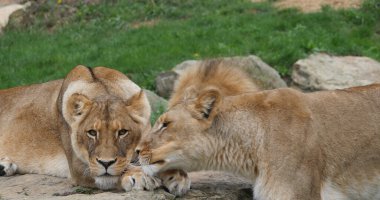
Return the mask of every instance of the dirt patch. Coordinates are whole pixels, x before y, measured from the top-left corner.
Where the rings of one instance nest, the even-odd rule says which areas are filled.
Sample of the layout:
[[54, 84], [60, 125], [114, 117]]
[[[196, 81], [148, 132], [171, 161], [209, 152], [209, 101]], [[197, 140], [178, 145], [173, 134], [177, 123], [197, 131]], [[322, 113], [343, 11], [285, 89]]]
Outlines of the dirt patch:
[[[52, 32], [62, 25], [69, 23], [72, 23], [74, 18], [78, 15], [78, 9], [82, 6], [92, 5], [99, 4], [113, 4], [115, 0], [84, 0], [80, 1], [74, 0], [33, 0], [30, 7], [23, 14], [15, 16], [11, 15], [9, 23], [9, 28], [25, 28], [36, 24], [47, 29], [47, 30]], [[18, 1], [25, 2], [29, 0], [0, 0], [0, 3], [4, 3], [14, 1], [14, 2]], [[90, 19], [92, 16], [83, 15], [83, 18]]]
[[[278, 0], [274, 2], [274, 5], [279, 8], [297, 8], [301, 10], [303, 12], [316, 12], [320, 10], [323, 6], [327, 5], [337, 9], [338, 8], [358, 8], [362, 4], [363, 0]], [[252, 2], [261, 2], [266, 0], [252, 0]]]
[[143, 27], [152, 27], [156, 25], [158, 22], [159, 24], [159, 19], [153, 19], [151, 20], [141, 21], [137, 21], [132, 23], [132, 27], [133, 29], [137, 29]]
[[12, 4], [18, 4], [22, 3], [22, 0], [0, 0], [0, 7]]

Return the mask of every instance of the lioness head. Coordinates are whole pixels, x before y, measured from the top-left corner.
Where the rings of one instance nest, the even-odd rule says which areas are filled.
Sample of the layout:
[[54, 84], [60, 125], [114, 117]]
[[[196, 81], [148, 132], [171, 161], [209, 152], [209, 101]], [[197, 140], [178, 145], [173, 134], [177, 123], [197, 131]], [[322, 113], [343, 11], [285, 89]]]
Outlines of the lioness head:
[[139, 158], [140, 162], [143, 166], [145, 173], [152, 175], [165, 170], [174, 169], [182, 169], [191, 171], [200, 168], [200, 166], [196, 166], [199, 161], [207, 159], [209, 157], [207, 149], [209, 140], [218, 135], [214, 134], [210, 134], [205, 131], [212, 126], [221, 100], [220, 92], [215, 89], [207, 89], [200, 93], [199, 96], [185, 101], [172, 107], [166, 112], [160, 116], [150, 132], [144, 136], [137, 150], [139, 154]]
[[70, 137], [70, 141], [73, 154], [83, 162], [87, 168], [84, 173], [94, 178], [97, 185], [102, 189], [106, 189], [114, 187], [119, 177], [133, 157], [134, 150], [144, 130], [150, 128], [149, 120], [150, 114], [150, 107], [147, 99], [143, 91], [123, 74], [115, 70], [99, 67], [92, 69], [81, 66], [78, 66], [67, 76], [63, 84], [61, 95], [62, 113], [64, 118], [71, 130]]

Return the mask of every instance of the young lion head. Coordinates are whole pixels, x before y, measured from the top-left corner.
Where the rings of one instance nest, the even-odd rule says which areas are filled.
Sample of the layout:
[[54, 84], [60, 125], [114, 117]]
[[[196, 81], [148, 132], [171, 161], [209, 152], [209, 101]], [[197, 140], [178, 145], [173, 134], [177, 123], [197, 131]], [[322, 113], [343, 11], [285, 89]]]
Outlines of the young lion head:
[[218, 108], [221, 98], [219, 91], [215, 89], [206, 89], [197, 97], [183, 102], [172, 107], [157, 120], [151, 131], [144, 136], [137, 150], [139, 154], [139, 158], [140, 162], [143, 166], [145, 173], [152, 175], [170, 169], [182, 169], [190, 171], [201, 168], [201, 166], [195, 166], [202, 160], [206, 160], [210, 151], [206, 151], [210, 141], [215, 141], [217, 134], [211, 134], [205, 131], [211, 127], [218, 112]]
[[61, 94], [62, 111], [63, 117], [71, 131], [69, 139], [73, 154], [81, 161], [85, 164], [86, 168], [84, 174], [94, 178], [96, 183], [99, 188], [104, 189], [112, 188], [117, 182], [119, 177], [133, 157], [134, 150], [144, 130], [150, 128], [149, 120], [150, 114], [150, 107], [144, 92], [124, 75], [117, 71], [101, 67], [90, 69], [82, 66], [78, 66], [67, 76], [64, 82]]
[[216, 135], [209, 135], [205, 132], [212, 124], [218, 110], [218, 106], [222, 97], [229, 96], [233, 96], [249, 92], [254, 92], [259, 90], [252, 80], [248, 75], [236, 67], [218, 60], [210, 60], [204, 62], [198, 66], [188, 68], [182, 73], [177, 82], [169, 103], [169, 109], [157, 121], [151, 131], [144, 136], [136, 150], [140, 154], [139, 159], [144, 169], [148, 174], [152, 174], [169, 169], [180, 169], [191, 170], [201, 166], [194, 166], [198, 159], [204, 159], [210, 156], [208, 152], [204, 151], [208, 145], [208, 141]]

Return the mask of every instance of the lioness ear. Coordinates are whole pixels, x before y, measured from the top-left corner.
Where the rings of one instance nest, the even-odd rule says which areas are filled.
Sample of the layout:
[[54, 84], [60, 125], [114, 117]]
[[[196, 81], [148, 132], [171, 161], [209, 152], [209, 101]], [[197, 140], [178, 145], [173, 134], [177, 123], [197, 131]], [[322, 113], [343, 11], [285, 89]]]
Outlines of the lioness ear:
[[216, 108], [218, 104], [220, 101], [220, 93], [218, 90], [214, 89], [209, 89], [211, 90], [207, 90], [201, 93], [200, 94], [195, 103], [195, 109], [200, 115], [203, 119], [209, 119], [215, 116], [216, 112]]
[[67, 107], [66, 111], [68, 112], [68, 117], [71, 119], [69, 120], [75, 121], [83, 115], [85, 115], [90, 109], [92, 105], [92, 101], [90, 100], [84, 95], [76, 93], [74, 93], [74, 94], [70, 96], [67, 102]]
[[126, 101], [127, 106], [130, 111], [130, 115], [132, 118], [134, 120], [139, 123], [141, 123], [145, 125], [149, 122], [151, 110], [149, 102], [143, 90], [141, 88], [140, 92], [138, 92]]

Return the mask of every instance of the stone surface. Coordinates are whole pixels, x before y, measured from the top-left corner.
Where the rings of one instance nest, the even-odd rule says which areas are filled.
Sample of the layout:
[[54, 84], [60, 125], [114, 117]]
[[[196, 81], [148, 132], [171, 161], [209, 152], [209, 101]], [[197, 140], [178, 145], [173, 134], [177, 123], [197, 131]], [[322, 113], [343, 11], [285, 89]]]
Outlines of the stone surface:
[[[29, 2], [26, 3], [22, 5], [20, 4], [12, 4], [0, 7], [0, 33], [2, 30], [8, 23], [10, 16], [17, 11], [22, 10], [24, 10], [32, 4]], [[20, 15], [20, 11], [17, 15], [18, 16]]]
[[172, 71], [167, 71], [169, 72], [164, 72], [159, 74], [155, 79], [156, 89], [157, 94], [163, 97], [168, 98], [169, 98], [174, 86], [175, 81], [178, 77], [178, 75], [176, 72]]
[[102, 191], [89, 189], [78, 187], [72, 187], [68, 179], [35, 174], [19, 175], [11, 177], [0, 177], [0, 199], [12, 200], [19, 199], [47, 199], [80, 200], [94, 199], [105, 200], [115, 200], [134, 199], [138, 200], [145, 199], [159, 200], [170, 199], [196, 200], [201, 199], [224, 199], [237, 200], [252, 199], [252, 192], [250, 184], [244, 180], [231, 175], [217, 172], [198, 172], [189, 174], [192, 181], [192, 189], [185, 196], [178, 198], [168, 193], [163, 189], [158, 189], [154, 191], [133, 191], [129, 192], [115, 191]]
[[[245, 57], [231, 57], [221, 58], [223, 63], [232, 66], [240, 68], [247, 72], [260, 89], [272, 89], [276, 88], [287, 87], [286, 83], [281, 78], [277, 71], [272, 68], [258, 57], [253, 55]], [[168, 98], [173, 90], [174, 84], [178, 77], [186, 68], [201, 65], [203, 61], [193, 60], [189, 60], [181, 63], [176, 66], [170, 71], [162, 73], [156, 77], [156, 88], [158, 95]]]
[[380, 82], [380, 63], [370, 58], [364, 57], [345, 56], [341, 57], [318, 53], [310, 55], [308, 58], [297, 61], [293, 67], [292, 77], [294, 84], [302, 89], [311, 91], [320, 90], [328, 90], [341, 89], [349, 87], [366, 85], [377, 82]]

